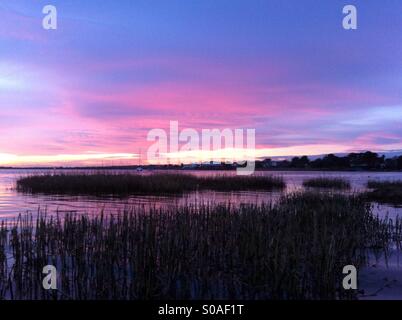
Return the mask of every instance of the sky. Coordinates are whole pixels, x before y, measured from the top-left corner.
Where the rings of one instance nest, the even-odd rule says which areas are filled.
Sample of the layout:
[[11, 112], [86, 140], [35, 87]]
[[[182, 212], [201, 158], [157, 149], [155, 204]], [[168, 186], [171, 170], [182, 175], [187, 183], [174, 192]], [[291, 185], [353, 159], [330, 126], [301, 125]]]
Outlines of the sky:
[[[305, 0], [79, 0], [0, 0], [0, 165], [33, 165], [136, 164], [140, 153], [142, 162], [148, 146], [147, 135], [154, 128], [168, 129], [170, 121], [178, 121], [180, 129], [192, 128], [200, 132], [204, 129], [255, 128], [258, 157], [323, 154], [370, 150], [381, 152], [402, 150], [402, 0], [327, 1]], [[58, 13], [58, 30], [44, 30], [42, 26], [42, 8], [47, 4], [55, 5]], [[346, 30], [342, 28], [343, 7], [349, 4], [357, 6], [358, 30]]]

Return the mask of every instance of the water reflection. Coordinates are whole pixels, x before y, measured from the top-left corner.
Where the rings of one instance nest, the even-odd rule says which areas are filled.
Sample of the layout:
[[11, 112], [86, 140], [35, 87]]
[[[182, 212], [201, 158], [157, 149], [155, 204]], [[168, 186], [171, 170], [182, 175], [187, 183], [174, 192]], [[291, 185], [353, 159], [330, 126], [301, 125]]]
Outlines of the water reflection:
[[[40, 209], [49, 213], [57, 212], [61, 214], [68, 212], [74, 212], [80, 214], [98, 214], [102, 212], [116, 214], [136, 206], [155, 207], [207, 203], [230, 203], [237, 205], [244, 203], [251, 203], [255, 204], [274, 201], [282, 194], [278, 192], [214, 192], [210, 191], [194, 192], [176, 196], [153, 196], [135, 195], [123, 198], [111, 196], [96, 197], [92, 196], [48, 195], [34, 195], [18, 193], [15, 189], [15, 182], [20, 177], [32, 174], [51, 173], [55, 170], [0, 170], [0, 220], [14, 219], [20, 213], [30, 212], [35, 213]], [[402, 173], [378, 173], [356, 172], [300, 172], [285, 171], [281, 172], [258, 172], [262, 175], [279, 175], [283, 176], [287, 184], [286, 192], [292, 192], [303, 188], [302, 184], [304, 180], [315, 177], [342, 177], [350, 180], [352, 187], [352, 192], [360, 192], [364, 190], [368, 180], [402, 180]], [[392, 218], [402, 213], [402, 208], [383, 205], [375, 205], [374, 211], [382, 216], [387, 215]], [[235, 172], [195, 171], [187, 171], [183, 172], [198, 175], [235, 174]], [[89, 172], [81, 170], [77, 172]], [[149, 174], [149, 172], [144, 172], [143, 174]]]

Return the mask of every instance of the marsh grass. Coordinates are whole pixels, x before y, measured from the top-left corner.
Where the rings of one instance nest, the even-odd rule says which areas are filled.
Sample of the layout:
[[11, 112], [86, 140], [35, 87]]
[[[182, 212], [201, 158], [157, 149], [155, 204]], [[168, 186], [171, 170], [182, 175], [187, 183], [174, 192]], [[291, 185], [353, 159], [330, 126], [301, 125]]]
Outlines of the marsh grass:
[[402, 181], [395, 180], [397, 181], [369, 181], [367, 185], [368, 188], [374, 190], [366, 192], [366, 195], [370, 201], [374, 201], [380, 203], [385, 203], [401, 205], [402, 203]]
[[174, 194], [199, 190], [233, 191], [246, 190], [267, 190], [267, 191], [284, 189], [286, 185], [282, 177], [270, 176], [218, 176], [198, 177], [193, 175], [162, 173], [145, 175], [133, 174], [116, 174], [97, 173], [93, 174], [68, 174], [46, 175], [36, 175], [20, 178], [17, 182], [17, 190], [22, 192], [39, 193], [68, 194], [115, 194], [119, 195], [134, 194]]
[[[47, 217], [40, 214], [35, 220], [28, 216], [20, 216], [11, 229], [3, 225], [0, 232], [0, 259], [2, 276], [0, 280], [1, 297], [11, 299], [355, 299], [357, 292], [341, 290], [343, 266], [351, 264], [358, 268], [367, 262], [367, 253], [373, 250], [386, 253], [392, 241], [401, 242], [390, 222], [384, 222], [373, 216], [370, 206], [361, 197], [330, 194], [297, 193], [285, 196], [275, 204], [247, 205], [236, 207], [229, 205], [209, 205], [161, 208], [146, 212], [137, 208], [116, 216], [96, 216], [92, 218], [70, 214], [62, 217]], [[42, 289], [42, 267], [48, 264], [56, 265], [59, 273], [58, 291], [49, 292]], [[13, 264], [3, 263], [7, 252]]]
[[303, 182], [303, 186], [311, 188], [319, 188], [336, 189], [343, 190], [352, 188], [351, 187], [351, 185], [349, 181], [345, 179], [341, 178], [336, 178], [318, 177], [320, 178], [315, 178], [309, 179]]

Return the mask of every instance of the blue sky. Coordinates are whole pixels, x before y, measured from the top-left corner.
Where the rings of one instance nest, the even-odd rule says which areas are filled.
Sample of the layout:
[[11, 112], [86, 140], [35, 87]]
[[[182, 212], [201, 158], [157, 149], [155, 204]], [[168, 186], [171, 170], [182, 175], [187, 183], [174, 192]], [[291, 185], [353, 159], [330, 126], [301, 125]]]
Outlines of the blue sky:
[[[23, 162], [30, 163], [35, 159], [52, 162], [53, 157], [81, 160], [88, 154], [115, 155], [136, 153], [138, 149], [147, 147], [146, 134], [151, 128], [166, 128], [171, 120], [178, 120], [181, 127], [201, 128], [256, 128], [258, 148], [267, 154], [284, 155], [298, 153], [319, 154], [332, 148], [334, 152], [366, 150], [386, 151], [402, 149], [402, 90], [402, 2], [397, 0], [332, 1], [288, 0], [242, 1], [230, 0], [162, 0], [79, 1], [3, 0], [0, 7], [0, 164]], [[58, 30], [44, 31], [41, 24], [43, 5], [54, 4], [58, 11]], [[342, 29], [342, 7], [347, 4], [356, 5], [358, 12], [358, 30], [349, 31]]]

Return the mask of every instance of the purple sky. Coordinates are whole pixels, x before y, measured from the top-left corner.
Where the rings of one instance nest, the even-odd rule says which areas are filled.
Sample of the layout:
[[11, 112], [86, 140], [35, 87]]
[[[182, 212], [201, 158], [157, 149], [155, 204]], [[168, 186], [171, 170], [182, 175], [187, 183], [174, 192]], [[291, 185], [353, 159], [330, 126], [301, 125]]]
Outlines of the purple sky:
[[[69, 0], [2, 0], [0, 4], [0, 164], [100, 164], [112, 160], [115, 164], [132, 163], [139, 150], [145, 151], [148, 146], [146, 135], [152, 128], [168, 128], [170, 120], [179, 121], [180, 129], [227, 128], [255, 128], [259, 155], [278, 156], [366, 150], [383, 151], [402, 150], [402, 0], [329, 1], [299, 0], [118, 0]], [[42, 7], [50, 3], [58, 8], [58, 30], [48, 31], [42, 29]], [[358, 8], [358, 30], [347, 31], [342, 28], [342, 7], [352, 3]]]

